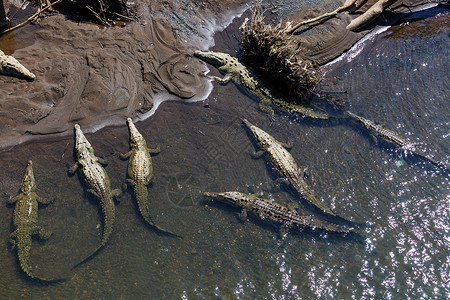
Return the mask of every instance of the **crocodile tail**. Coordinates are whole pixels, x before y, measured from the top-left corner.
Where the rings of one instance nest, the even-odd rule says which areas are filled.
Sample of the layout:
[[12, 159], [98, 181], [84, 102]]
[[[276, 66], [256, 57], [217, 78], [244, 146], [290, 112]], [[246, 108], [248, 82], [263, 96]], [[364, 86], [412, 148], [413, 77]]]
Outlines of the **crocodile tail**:
[[102, 243], [98, 248], [95, 249], [92, 253], [87, 256], [82, 260], [71, 268], [72, 270], [76, 268], [86, 262], [93, 258], [104, 246]]
[[23, 237], [27, 240], [21, 242], [22, 245], [18, 244], [18, 253], [19, 263], [23, 272], [27, 274], [30, 278], [36, 279], [43, 282], [57, 282], [67, 280], [67, 278], [48, 279], [37, 275], [32, 269], [30, 265], [30, 252], [31, 240], [31, 236]]
[[[22, 269], [29, 277], [33, 278], [37, 278], [37, 277], [34, 273], [29, 263], [31, 246], [31, 236], [29, 235], [25, 235], [21, 237], [19, 241], [20, 241], [19, 245], [17, 245], [17, 250], [19, 262]], [[19, 234], [18, 237], [19, 239]]]
[[106, 200], [102, 199], [102, 203], [101, 203], [104, 221], [103, 234], [102, 238], [101, 245], [98, 250], [103, 246], [105, 246], [109, 239], [111, 235], [113, 230], [113, 226], [115, 219], [115, 207], [111, 196], [109, 196]]
[[87, 256], [82, 260], [71, 268], [72, 270], [76, 268], [91, 259], [99, 252], [101, 251], [106, 244], [111, 236], [115, 219], [115, 207], [111, 196], [108, 198], [102, 198], [101, 203], [103, 214], [104, 221], [103, 230], [103, 234], [101, 243], [92, 253]]
[[293, 185], [297, 192], [306, 200], [322, 211], [330, 215], [335, 216], [337, 216], [330, 209], [326, 208], [322, 205], [318, 199], [317, 195], [315, 194], [311, 188], [304, 183], [303, 184], [299, 182], [294, 182]]
[[148, 193], [147, 186], [146, 186], [142, 184], [135, 184], [134, 188], [135, 190], [135, 195], [139, 210], [141, 215], [148, 224], [154, 227], [160, 231], [168, 234], [182, 238], [183, 237], [170, 231], [162, 228], [155, 223], [152, 218], [149, 211], [148, 206]]

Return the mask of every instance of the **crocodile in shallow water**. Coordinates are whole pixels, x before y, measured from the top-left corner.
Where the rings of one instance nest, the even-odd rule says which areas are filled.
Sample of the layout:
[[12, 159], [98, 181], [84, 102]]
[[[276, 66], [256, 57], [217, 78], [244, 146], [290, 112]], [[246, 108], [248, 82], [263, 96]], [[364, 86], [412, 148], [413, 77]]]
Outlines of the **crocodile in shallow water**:
[[433, 159], [420, 150], [416, 148], [412, 142], [395, 132], [391, 130], [385, 128], [381, 125], [376, 124], [370, 120], [357, 115], [349, 111], [346, 112], [351, 119], [355, 120], [365, 128], [373, 135], [380, 138], [380, 139], [393, 145], [396, 147], [409, 151], [421, 158], [428, 161], [442, 169], [448, 172], [448, 167], [444, 164]]
[[203, 51], [195, 51], [194, 55], [198, 58], [218, 68], [218, 69], [226, 74], [222, 79], [215, 77], [212, 79], [224, 84], [231, 80], [244, 87], [251, 93], [262, 99], [260, 102], [260, 108], [264, 111], [270, 114], [271, 119], [273, 116], [273, 109], [283, 112], [289, 113], [312, 119], [321, 119], [325, 120], [330, 118], [330, 116], [324, 113], [314, 111], [310, 108], [296, 104], [287, 102], [281, 99], [274, 97], [270, 91], [256, 74], [251, 69], [246, 67], [236, 58], [226, 53], [216, 52], [211, 51], [207, 52]]
[[251, 214], [255, 217], [260, 219], [280, 226], [280, 230], [282, 235], [292, 228], [303, 228], [308, 227], [314, 229], [319, 229], [334, 232], [349, 232], [351, 229], [331, 223], [325, 223], [319, 220], [306, 216], [301, 215], [294, 210], [270, 200], [260, 198], [254, 195], [248, 195], [234, 191], [232, 192], [220, 192], [222, 193], [205, 192], [204, 195], [212, 198], [216, 198], [242, 209], [240, 216], [244, 220], [249, 212]]
[[77, 123], [74, 127], [75, 135], [75, 150], [77, 161], [69, 171], [69, 174], [73, 174], [78, 169], [79, 169], [88, 186], [87, 191], [92, 194], [100, 200], [104, 220], [103, 233], [101, 244], [94, 252], [79, 263], [75, 267], [84, 262], [98, 252], [104, 246], [105, 246], [112, 233], [115, 216], [115, 206], [112, 198], [120, 195], [121, 191], [117, 189], [111, 191], [109, 178], [105, 170], [101, 165], [106, 163], [103, 159], [95, 156], [93, 148], [81, 130], [80, 126]]
[[11, 233], [10, 238], [11, 244], [13, 248], [17, 248], [18, 257], [21, 268], [29, 277], [44, 281], [59, 281], [65, 279], [46, 279], [35, 274], [30, 265], [30, 253], [32, 241], [32, 235], [37, 235], [42, 239], [48, 239], [52, 234], [37, 225], [38, 211], [38, 203], [47, 204], [51, 202], [51, 201], [39, 197], [35, 191], [36, 188], [32, 165], [32, 161], [29, 161], [27, 167], [22, 183], [21, 193], [17, 196], [8, 200], [8, 203], [12, 204], [16, 203], [14, 212], [13, 223], [15, 230]]
[[278, 179], [279, 182], [292, 185], [297, 192], [306, 200], [324, 212], [333, 216], [337, 216], [330, 209], [323, 206], [315, 193], [307, 184], [304, 180], [304, 170], [300, 169], [293, 157], [285, 148], [286, 147], [290, 148], [290, 145], [287, 145], [278, 141], [266, 132], [250, 123], [247, 119], [242, 119], [243, 122], [257, 141], [262, 150], [254, 154], [254, 157], [259, 157], [265, 153], [267, 154], [269, 160], [281, 175], [282, 177]]
[[153, 168], [150, 153], [160, 153], [159, 145], [156, 149], [149, 149], [144, 138], [136, 128], [131, 118], [127, 118], [127, 123], [130, 134], [130, 142], [131, 150], [124, 154], [119, 155], [120, 159], [125, 159], [129, 158], [128, 173], [129, 178], [127, 179], [127, 183], [133, 187], [139, 210], [142, 216], [148, 223], [161, 231], [180, 237], [180, 236], [162, 228], [155, 224], [150, 214], [148, 206], [148, 194], [147, 185], [149, 185], [153, 177]]

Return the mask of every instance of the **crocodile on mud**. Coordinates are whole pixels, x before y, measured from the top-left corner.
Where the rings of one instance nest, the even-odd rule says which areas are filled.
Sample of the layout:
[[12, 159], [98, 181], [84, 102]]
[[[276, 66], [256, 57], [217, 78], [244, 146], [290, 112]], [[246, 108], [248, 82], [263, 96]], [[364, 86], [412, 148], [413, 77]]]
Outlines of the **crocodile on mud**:
[[212, 198], [216, 198], [233, 205], [241, 209], [240, 218], [245, 220], [248, 212], [255, 217], [260, 219], [280, 226], [280, 232], [282, 236], [292, 228], [296, 228], [298, 229], [308, 227], [314, 229], [319, 229], [331, 232], [350, 232], [351, 229], [338, 225], [330, 223], [325, 223], [319, 220], [311, 218], [310, 216], [303, 216], [294, 210], [270, 200], [260, 198], [255, 195], [248, 195], [235, 191], [231, 192], [220, 192], [222, 193], [205, 192], [204, 195]]
[[430, 162], [443, 170], [448, 172], [448, 167], [442, 163], [437, 161], [430, 157], [420, 150], [415, 147], [412, 142], [395, 132], [391, 130], [385, 128], [381, 125], [376, 124], [370, 120], [357, 115], [349, 111], [347, 111], [348, 116], [352, 119], [356, 121], [369, 131], [372, 135], [378, 137], [382, 140], [395, 146], [402, 149], [410, 151], [419, 157]]
[[69, 171], [69, 175], [75, 173], [77, 169], [79, 169], [88, 186], [87, 192], [89, 192], [100, 200], [104, 220], [103, 233], [101, 244], [95, 251], [80, 262], [75, 267], [81, 264], [90, 258], [106, 245], [112, 233], [115, 216], [115, 206], [113, 201], [113, 197], [117, 197], [121, 192], [119, 189], [111, 190], [110, 184], [110, 180], [105, 170], [100, 164], [106, 165], [106, 161], [101, 158], [95, 156], [93, 148], [81, 130], [80, 126], [77, 123], [74, 127], [75, 135], [75, 152], [77, 161]]
[[156, 149], [149, 149], [144, 138], [136, 128], [131, 118], [127, 118], [127, 123], [130, 134], [130, 142], [131, 150], [124, 154], [118, 154], [121, 159], [129, 159], [127, 183], [133, 187], [139, 210], [145, 221], [159, 230], [166, 233], [179, 237], [181, 236], [164, 229], [155, 224], [150, 214], [148, 206], [148, 194], [147, 185], [149, 185], [153, 177], [153, 169], [151, 157], [150, 153], [159, 153], [160, 151], [159, 145]]
[[257, 141], [262, 150], [254, 154], [254, 157], [259, 157], [265, 153], [267, 154], [269, 160], [281, 175], [282, 177], [278, 179], [278, 182], [292, 185], [297, 192], [306, 200], [322, 211], [330, 215], [338, 217], [345, 220], [344, 218], [338, 216], [329, 209], [323, 206], [319, 200], [316, 194], [307, 184], [304, 180], [304, 170], [300, 169], [293, 157], [284, 147], [290, 148], [290, 145], [287, 145], [278, 141], [266, 132], [250, 123], [247, 119], [242, 119], [243, 122]]
[[34, 273], [30, 264], [30, 253], [32, 241], [32, 235], [37, 235], [42, 239], [47, 239], [51, 236], [51, 232], [46, 231], [37, 225], [38, 211], [38, 202], [44, 204], [49, 204], [53, 200], [47, 200], [40, 197], [35, 192], [36, 188], [32, 165], [32, 161], [29, 161], [22, 182], [21, 193], [17, 196], [8, 200], [9, 205], [16, 203], [14, 212], [13, 223], [15, 229], [10, 236], [10, 241], [13, 248], [17, 248], [17, 252], [20, 265], [22, 269], [29, 277], [48, 282], [53, 281], [60, 281], [66, 279], [48, 279], [41, 277]]
[[216, 52], [195, 51], [194, 55], [198, 58], [218, 68], [218, 69], [226, 74], [222, 79], [215, 77], [211, 77], [215, 80], [223, 84], [228, 83], [231, 79], [238, 84], [243, 86], [252, 94], [263, 99], [260, 102], [260, 109], [270, 114], [272, 120], [274, 109], [282, 112], [286, 112], [306, 118], [326, 120], [330, 118], [330, 116], [324, 113], [314, 111], [310, 108], [296, 104], [287, 102], [278, 98], [274, 97], [270, 91], [256, 74], [251, 69], [246, 67], [236, 58], [226, 53]]
[[5, 55], [3, 51], [0, 50], [0, 74], [16, 76], [17, 77], [23, 78], [27, 80], [32, 81], [35, 79], [35, 75], [22, 65], [18, 60], [13, 57], [9, 55]]

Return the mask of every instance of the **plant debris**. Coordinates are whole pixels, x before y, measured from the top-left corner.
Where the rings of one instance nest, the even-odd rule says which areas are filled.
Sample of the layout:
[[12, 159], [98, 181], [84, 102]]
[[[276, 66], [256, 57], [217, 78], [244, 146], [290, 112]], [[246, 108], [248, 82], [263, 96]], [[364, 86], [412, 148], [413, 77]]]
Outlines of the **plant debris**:
[[249, 21], [248, 18], [241, 27], [244, 36], [242, 41], [243, 47], [243, 62], [260, 72], [276, 86], [280, 91], [284, 91], [290, 99], [296, 102], [305, 102], [308, 96], [312, 95], [315, 87], [322, 80], [322, 75], [318, 64], [304, 56], [302, 53], [299, 39], [285, 33], [290, 24], [284, 26], [281, 22], [274, 26], [264, 23], [264, 16], [262, 7], [257, 7], [252, 10], [252, 15]]

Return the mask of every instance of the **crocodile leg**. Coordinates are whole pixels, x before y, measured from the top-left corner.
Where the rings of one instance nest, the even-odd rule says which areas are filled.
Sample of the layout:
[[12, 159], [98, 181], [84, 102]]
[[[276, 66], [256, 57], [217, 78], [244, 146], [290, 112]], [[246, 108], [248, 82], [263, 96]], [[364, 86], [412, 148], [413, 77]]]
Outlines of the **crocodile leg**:
[[49, 239], [52, 234], [53, 233], [49, 231], [44, 229], [39, 226], [36, 225], [31, 228], [31, 235], [38, 235], [40, 239], [44, 240]]
[[21, 194], [14, 197], [11, 197], [11, 195], [7, 201], [8, 204], [13, 204], [15, 203], [20, 199], [21, 195]]
[[118, 152], [114, 152], [114, 155], [118, 156], [121, 160], [125, 160], [129, 158], [133, 152], [133, 150], [131, 150], [128, 152], [123, 154], [123, 153]]
[[148, 151], [150, 154], [155, 154], [160, 153], [160, 147], [158, 144], [157, 147], [153, 148], [149, 148]]
[[292, 222], [287, 222], [283, 224], [282, 224], [279, 229], [279, 233], [281, 237], [285, 237], [289, 231], [290, 231], [293, 226]]
[[281, 145], [286, 148], [289, 149], [291, 149], [293, 145], [292, 141], [288, 139], [288, 141], [284, 143], [282, 142], [280, 142], [280, 146]]
[[282, 184], [285, 185], [290, 185], [290, 183], [288, 179], [281, 177], [275, 180], [273, 185], [276, 190], [279, 190]]
[[263, 98], [259, 103], [259, 107], [263, 112], [267, 113], [270, 120], [272, 123], [275, 119], [274, 118], [274, 111], [272, 107], [272, 101], [268, 98]]
[[100, 157], [97, 157], [97, 161], [104, 166], [108, 165], [108, 161], [107, 160]]
[[10, 235], [10, 239], [11, 249], [14, 250], [16, 246], [16, 243], [17, 233], [18, 235], [17, 230], [14, 230]]
[[92, 189], [86, 189], [86, 192], [89, 193], [97, 198], [99, 198], [100, 200], [101, 196], [99, 194]]
[[70, 169], [69, 167], [68, 173], [69, 175], [73, 175], [77, 170], [79, 166], [79, 164], [77, 161]]
[[111, 195], [115, 200], [116, 202], [120, 202], [119, 197], [121, 195], [122, 191], [119, 189], [114, 189], [111, 191]]
[[54, 201], [56, 200], [54, 199], [49, 199], [43, 198], [34, 193], [34, 196], [37, 201], [42, 204], [49, 204], [53, 202]]
[[211, 79], [219, 83], [219, 84], [226, 85], [232, 78], [233, 77], [229, 74], [226, 75], [222, 78], [215, 76], [207, 76]]
[[240, 213], [238, 214], [238, 218], [241, 222], [245, 222], [247, 219], [247, 209], [242, 209]]
[[256, 152], [253, 150], [250, 154], [253, 159], [259, 159], [265, 152], [266, 151], [262, 150]]

